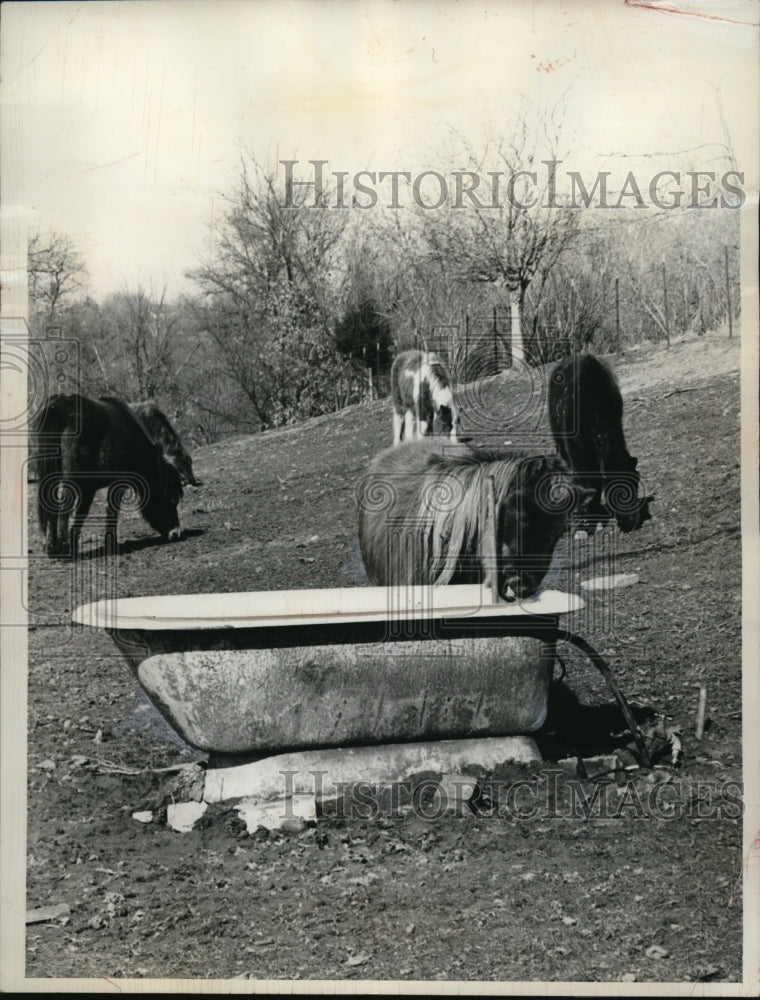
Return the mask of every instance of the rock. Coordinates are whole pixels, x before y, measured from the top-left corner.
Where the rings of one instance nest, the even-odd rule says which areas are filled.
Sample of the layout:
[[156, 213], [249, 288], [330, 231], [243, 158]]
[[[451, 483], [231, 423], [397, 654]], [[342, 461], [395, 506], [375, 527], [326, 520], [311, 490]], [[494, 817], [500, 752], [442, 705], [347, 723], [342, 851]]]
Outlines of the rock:
[[259, 802], [278, 801], [291, 795], [309, 795], [321, 802], [339, 799], [344, 786], [361, 782], [377, 785], [402, 782], [413, 775], [428, 771], [437, 774], [460, 774], [463, 768], [475, 765], [482, 771], [492, 770], [507, 761], [526, 763], [542, 760], [534, 740], [525, 736], [432, 741], [426, 743], [392, 744], [280, 754], [247, 764], [211, 769], [205, 773], [204, 802], [213, 803], [246, 798]]
[[350, 956], [346, 961], [346, 965], [351, 966], [358, 966], [364, 964], [372, 957], [366, 953], [358, 953], [360, 954]]
[[[610, 771], [620, 768], [620, 761], [617, 754], [607, 754], [581, 758], [583, 765], [589, 770], [595, 773]], [[561, 758], [557, 763], [562, 770], [569, 773], [576, 774], [578, 767], [578, 757]]]
[[470, 775], [465, 775], [458, 773], [443, 773], [439, 782], [434, 797], [435, 811], [461, 813], [465, 803], [472, 798], [477, 788], [478, 783], [477, 779]]
[[634, 573], [629, 574], [617, 574], [609, 576], [596, 577], [586, 581], [581, 581], [581, 588], [588, 591], [616, 589], [633, 585], [639, 582], [639, 576]]
[[646, 957], [660, 960], [669, 957], [669, 952], [662, 946], [654, 944], [648, 947], [645, 952]]
[[697, 981], [705, 982], [720, 976], [724, 975], [724, 970], [719, 966], [713, 964], [709, 964], [701, 967], [697, 970], [695, 977]]
[[173, 803], [167, 806], [167, 824], [177, 832], [191, 832], [196, 822], [204, 815], [208, 807], [206, 802], [191, 801], [189, 802]]
[[137, 811], [132, 814], [132, 818], [138, 822], [143, 823], [149, 823], [153, 821], [154, 816], [153, 812], [149, 810], [143, 811]]
[[172, 775], [162, 783], [162, 793], [161, 798], [162, 802], [191, 801], [201, 801], [203, 797], [205, 769], [196, 763], [183, 765]]
[[282, 829], [296, 832], [303, 829], [307, 821], [316, 822], [316, 802], [313, 794], [295, 794], [273, 802], [261, 802], [253, 798], [243, 800], [235, 805], [238, 814], [245, 823], [248, 833], [253, 833], [260, 827], [270, 830]]
[[60, 904], [32, 909], [26, 912], [26, 918], [25, 922], [27, 925], [61, 919], [67, 923], [71, 912], [69, 904]]

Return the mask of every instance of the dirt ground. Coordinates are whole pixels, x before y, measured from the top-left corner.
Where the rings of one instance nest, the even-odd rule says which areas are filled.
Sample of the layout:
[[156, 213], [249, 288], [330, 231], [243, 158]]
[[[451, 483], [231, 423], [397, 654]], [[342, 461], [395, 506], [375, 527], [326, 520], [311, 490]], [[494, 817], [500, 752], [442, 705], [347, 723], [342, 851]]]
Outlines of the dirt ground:
[[[583, 658], [562, 646], [567, 683], [584, 707], [554, 711], [554, 729], [542, 735], [543, 764], [488, 775], [473, 806], [430, 818], [408, 808], [360, 818], [325, 813], [303, 829], [247, 833], [234, 808], [213, 808], [191, 833], [175, 833], [162, 820], [160, 803], [170, 765], [202, 758], [160, 725], [108, 637], [68, 629], [71, 607], [98, 597], [107, 573], [102, 555], [83, 561], [88, 573], [73, 582], [69, 566], [48, 561], [30, 518], [30, 581], [27, 908], [66, 905], [67, 914], [27, 926], [27, 977], [458, 981], [723, 982], [742, 980], [741, 805], [741, 571], [738, 340], [713, 335], [611, 358], [624, 391], [626, 433], [657, 515], [636, 534], [613, 533], [614, 571], [638, 574], [635, 586], [586, 596], [589, 605], [568, 624], [606, 654], [628, 699], [681, 731], [683, 762], [672, 768], [669, 748], [662, 744], [658, 768], [602, 773], [601, 763], [558, 772], [555, 761], [578, 750], [588, 758], [619, 745], [621, 766], [634, 765], [627, 734], [618, 739], [603, 678]], [[373, 454], [391, 442], [390, 406], [380, 401], [290, 429], [199, 448], [193, 458], [203, 487], [187, 490], [181, 509], [185, 538], [162, 546], [136, 514], [122, 516], [117, 587], [121, 595], [353, 586], [365, 582], [357, 551], [353, 486]], [[530, 378], [506, 373], [481, 385], [478, 398], [507, 440], [547, 427], [531, 423]], [[574, 551], [574, 566], [559, 583], [569, 589], [611, 567], [592, 544]], [[708, 689], [708, 723], [701, 741], [694, 735], [699, 686]], [[499, 809], [498, 793], [522, 781], [524, 809]], [[480, 435], [474, 404], [464, 417], [468, 431]], [[155, 822], [137, 823], [134, 811], [155, 809]], [[583, 809], [597, 791], [607, 806]]]

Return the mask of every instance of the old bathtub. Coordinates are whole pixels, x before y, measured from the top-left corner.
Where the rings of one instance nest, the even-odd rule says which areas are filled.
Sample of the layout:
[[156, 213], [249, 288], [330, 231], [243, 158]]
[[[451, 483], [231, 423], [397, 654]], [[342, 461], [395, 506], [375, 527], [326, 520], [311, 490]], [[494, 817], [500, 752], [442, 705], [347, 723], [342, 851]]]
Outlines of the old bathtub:
[[550, 590], [523, 601], [493, 604], [487, 588], [474, 586], [384, 588], [378, 587], [122, 598], [85, 605], [74, 610], [73, 621], [84, 628], [106, 630], [127, 659], [149, 698], [187, 743], [214, 755], [248, 755], [316, 748], [530, 733], [543, 725], [560, 616], [584, 607], [581, 597]]

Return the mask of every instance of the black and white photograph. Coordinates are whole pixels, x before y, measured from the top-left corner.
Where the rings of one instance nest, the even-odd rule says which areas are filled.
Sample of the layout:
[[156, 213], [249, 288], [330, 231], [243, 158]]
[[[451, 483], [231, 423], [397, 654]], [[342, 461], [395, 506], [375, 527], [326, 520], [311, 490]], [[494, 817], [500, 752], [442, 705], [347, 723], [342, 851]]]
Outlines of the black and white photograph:
[[760, 989], [760, 719], [758, 208], [760, 8], [755, 0], [439, 0], [50, 0], [11, 0], [0, 8], [0, 798], [0, 988], [3, 992], [758, 996]]

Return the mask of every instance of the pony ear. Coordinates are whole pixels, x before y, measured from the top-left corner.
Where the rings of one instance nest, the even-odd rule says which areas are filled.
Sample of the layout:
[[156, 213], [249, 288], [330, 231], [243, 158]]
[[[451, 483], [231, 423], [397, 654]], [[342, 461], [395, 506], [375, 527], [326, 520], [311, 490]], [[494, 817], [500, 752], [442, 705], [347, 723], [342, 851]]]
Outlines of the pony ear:
[[632, 468], [635, 469], [637, 468], [638, 460], [636, 456], [631, 456]]

